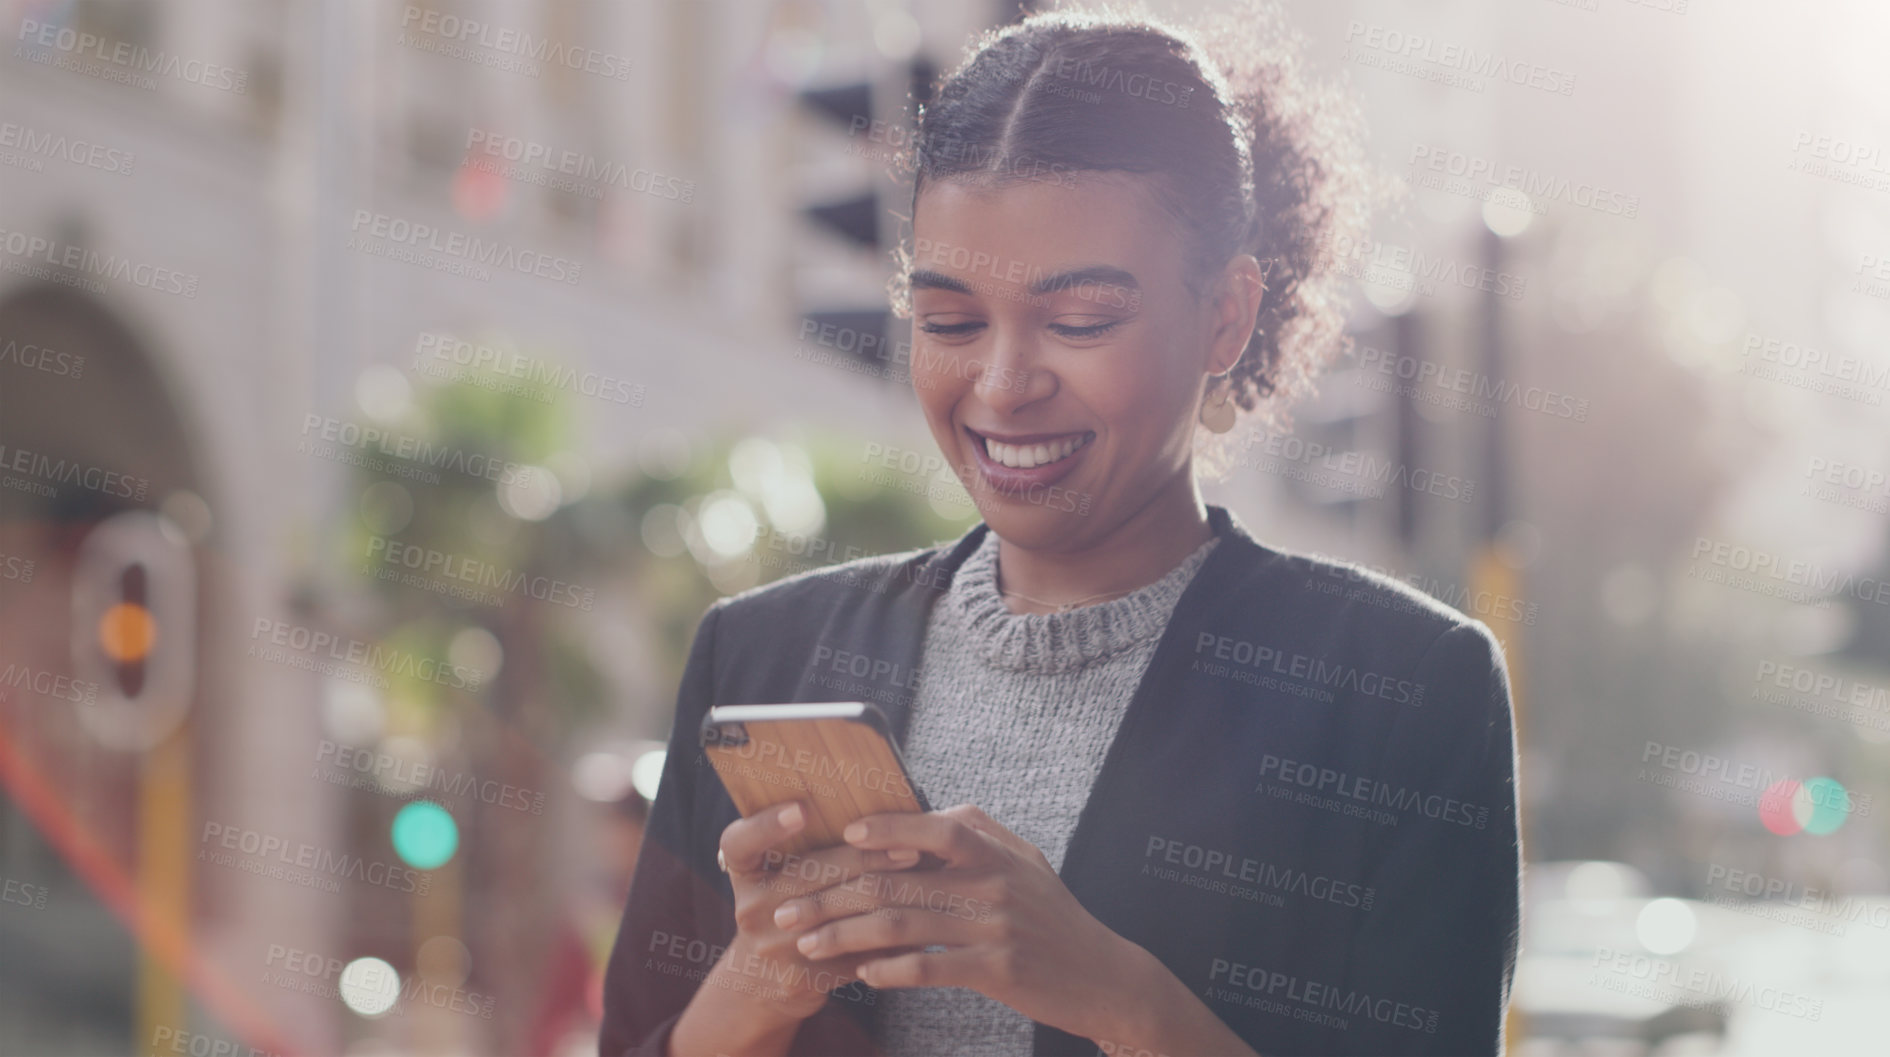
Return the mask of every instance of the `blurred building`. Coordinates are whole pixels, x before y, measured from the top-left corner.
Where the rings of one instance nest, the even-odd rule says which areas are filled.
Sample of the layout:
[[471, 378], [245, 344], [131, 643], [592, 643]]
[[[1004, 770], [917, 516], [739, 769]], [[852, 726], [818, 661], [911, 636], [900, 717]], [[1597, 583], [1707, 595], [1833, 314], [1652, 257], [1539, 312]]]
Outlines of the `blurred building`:
[[[945, 39], [963, 39], [976, 8], [938, 4], [873, 23], [810, 5], [737, 3], [346, 5], [198, 3], [23, 3], [7, 12], [13, 53], [0, 64], [4, 269], [0, 276], [0, 442], [51, 491], [0, 491], [0, 552], [29, 578], [3, 584], [4, 662], [14, 671], [66, 673], [99, 644], [68, 625], [86, 539], [117, 513], [159, 510], [186, 538], [168, 553], [194, 594], [194, 628], [160, 624], [148, 663], [188, 669], [182, 720], [115, 740], [27, 680], [0, 699], [13, 769], [0, 843], [8, 878], [52, 893], [45, 912], [0, 920], [8, 951], [0, 1044], [18, 1052], [151, 1046], [153, 1032], [188, 1032], [337, 1053], [364, 1025], [337, 1000], [338, 975], [316, 972], [317, 997], [257, 982], [283, 968], [277, 948], [348, 961], [358, 941], [412, 975], [422, 904], [354, 884], [324, 895], [195, 862], [210, 823], [373, 859], [376, 842], [360, 832], [355, 792], [308, 777], [333, 735], [333, 681], [252, 655], [278, 627], [334, 630], [331, 537], [352, 517], [346, 465], [309, 451], [440, 372], [465, 369], [427, 334], [536, 354], [637, 397], [582, 400], [581, 451], [599, 480], [635, 467], [639, 445], [778, 419], [784, 390], [807, 419], [855, 422], [861, 435], [918, 445], [925, 436], [898, 387], [794, 360], [795, 322], [841, 274], [857, 295], [873, 251], [822, 235], [800, 215], [831, 179], [867, 186], [869, 166], [844, 154], [850, 133], [800, 102], [802, 89], [905, 74], [927, 18]], [[429, 922], [465, 939], [474, 957], [461, 989], [502, 997], [486, 1018], [421, 1003], [409, 1042], [514, 1050], [534, 1015], [530, 959], [502, 959], [481, 922]], [[671, 688], [649, 678], [620, 722], [631, 732], [662, 735]], [[542, 860], [556, 851], [544, 827], [522, 850]], [[556, 862], [526, 858], [518, 871], [556, 874]], [[26, 789], [45, 793], [46, 811], [21, 807]]]
[[[544, 1016], [548, 951], [592, 838], [563, 747], [542, 736], [549, 660], [516, 654], [468, 711], [467, 736], [425, 748], [466, 773], [547, 797], [544, 817], [470, 797], [461, 847], [424, 898], [385, 881], [403, 866], [387, 830], [403, 784], [356, 789], [340, 748], [360, 743], [371, 768], [409, 765], [360, 675], [309, 672], [297, 636], [367, 637], [377, 612], [339, 555], [370, 507], [356, 464], [400, 449], [402, 413], [449, 380], [512, 375], [559, 392], [561, 481], [611, 483], [734, 434], [828, 428], [868, 444], [931, 451], [932, 441], [884, 350], [904, 337], [882, 309], [906, 102], [981, 29], [1018, 13], [1002, 0], [680, 0], [323, 4], [305, 0], [21, 0], [5, 9], [0, 91], [0, 785], [0, 1051], [117, 1052], [202, 1036], [283, 1052], [375, 1052], [368, 1038], [426, 1051], [522, 1052]], [[1835, 395], [1788, 350], [1818, 348], [1882, 369], [1890, 301], [1859, 263], [1890, 258], [1890, 215], [1878, 191], [1812, 173], [1819, 136], [1883, 130], [1876, 12], [1793, 16], [1750, 2], [1693, 13], [1546, 2], [1420, 11], [1363, 0], [1293, 7], [1316, 73], [1342, 75], [1363, 101], [1372, 159], [1410, 192], [1361, 246], [1333, 247], [1333, 264], [1357, 280], [1353, 352], [1296, 415], [1295, 443], [1242, 430], [1229, 479], [1209, 489], [1270, 543], [1363, 561], [1488, 622], [1509, 649], [1526, 740], [1524, 801], [1531, 855], [1632, 861], [1665, 893], [1697, 896], [1705, 860], [1882, 892], [1883, 826], [1861, 820], [1820, 842], [1782, 843], [1749, 813], [1634, 788], [1634, 757], [1648, 738], [1738, 749], [1793, 773], [1882, 776], [1881, 730], [1750, 703], [1755, 657], [1885, 683], [1878, 603], [1808, 606], [1697, 581], [1688, 570], [1699, 539], [1732, 541], [1842, 571], [1882, 567], [1882, 512], [1801, 490], [1809, 466], [1883, 466], [1881, 403]], [[610, 651], [610, 709], [585, 738], [661, 738], [675, 688], [627, 604], [592, 620]], [[1414, 36], [1531, 66], [1534, 84], [1484, 80], [1400, 53]], [[333, 892], [249, 872], [237, 861], [294, 867], [303, 846], [337, 884]], [[368, 956], [402, 974], [397, 1012], [363, 1017], [385, 993]]]

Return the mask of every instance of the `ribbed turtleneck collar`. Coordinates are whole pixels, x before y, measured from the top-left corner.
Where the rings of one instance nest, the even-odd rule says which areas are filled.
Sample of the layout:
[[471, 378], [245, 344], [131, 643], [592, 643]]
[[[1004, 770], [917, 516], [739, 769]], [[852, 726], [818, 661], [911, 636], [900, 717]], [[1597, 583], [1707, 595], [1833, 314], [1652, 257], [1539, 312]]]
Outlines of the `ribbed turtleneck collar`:
[[952, 608], [961, 620], [971, 644], [991, 667], [1047, 674], [1073, 670], [1159, 637], [1183, 591], [1220, 539], [1211, 538], [1160, 579], [1119, 598], [1052, 614], [1018, 614], [1010, 611], [1000, 592], [998, 580], [999, 537], [988, 531], [978, 547], [961, 564], [940, 604]]

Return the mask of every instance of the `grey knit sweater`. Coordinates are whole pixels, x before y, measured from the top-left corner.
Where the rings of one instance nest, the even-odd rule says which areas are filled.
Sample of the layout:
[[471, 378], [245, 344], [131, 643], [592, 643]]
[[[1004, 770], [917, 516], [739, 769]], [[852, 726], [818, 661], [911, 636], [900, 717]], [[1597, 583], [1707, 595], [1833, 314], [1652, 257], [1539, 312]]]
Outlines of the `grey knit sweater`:
[[[920, 680], [902, 753], [916, 783], [936, 809], [969, 802], [1041, 850], [1054, 870], [1060, 869], [1068, 841], [1112, 738], [1180, 596], [1219, 539], [1210, 539], [1161, 579], [1118, 599], [1053, 614], [1014, 614], [999, 591], [998, 536], [988, 532], [981, 546], [967, 558], [929, 616], [924, 640]], [[1028, 1057], [1033, 1047], [1033, 1022], [1011, 1008], [966, 988], [883, 990], [876, 1007], [875, 1039], [883, 1053], [911, 1057], [951, 1054]]]

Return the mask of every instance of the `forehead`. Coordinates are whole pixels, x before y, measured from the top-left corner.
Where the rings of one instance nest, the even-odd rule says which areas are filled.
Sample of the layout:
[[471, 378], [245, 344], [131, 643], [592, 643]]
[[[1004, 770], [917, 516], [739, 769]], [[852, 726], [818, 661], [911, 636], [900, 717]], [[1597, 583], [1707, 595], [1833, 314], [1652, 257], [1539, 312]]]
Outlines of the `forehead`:
[[1180, 261], [1178, 225], [1158, 204], [1147, 179], [1132, 173], [1064, 173], [1061, 182], [1053, 178], [1014, 180], [994, 185], [958, 177], [926, 185], [916, 202], [913, 222], [915, 267], [951, 274], [985, 270], [981, 264], [1019, 262], [1023, 268], [1057, 269], [1105, 263], [1132, 269], [1138, 275], [1160, 272]]

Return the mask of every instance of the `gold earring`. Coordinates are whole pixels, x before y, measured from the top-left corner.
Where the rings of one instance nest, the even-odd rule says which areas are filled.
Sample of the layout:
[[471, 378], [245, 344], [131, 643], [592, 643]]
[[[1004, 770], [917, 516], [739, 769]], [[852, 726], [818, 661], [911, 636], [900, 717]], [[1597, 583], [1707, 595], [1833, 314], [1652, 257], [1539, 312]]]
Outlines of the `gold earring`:
[[1200, 415], [1201, 424], [1210, 431], [1217, 434], [1225, 434], [1234, 427], [1237, 415], [1237, 406], [1232, 399], [1232, 382], [1227, 382], [1219, 387], [1214, 395], [1204, 401]]

